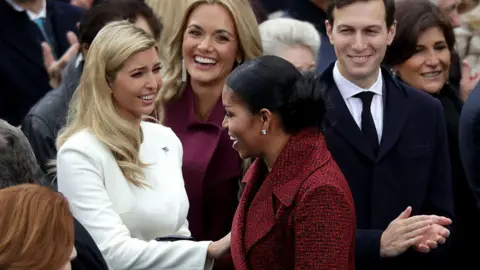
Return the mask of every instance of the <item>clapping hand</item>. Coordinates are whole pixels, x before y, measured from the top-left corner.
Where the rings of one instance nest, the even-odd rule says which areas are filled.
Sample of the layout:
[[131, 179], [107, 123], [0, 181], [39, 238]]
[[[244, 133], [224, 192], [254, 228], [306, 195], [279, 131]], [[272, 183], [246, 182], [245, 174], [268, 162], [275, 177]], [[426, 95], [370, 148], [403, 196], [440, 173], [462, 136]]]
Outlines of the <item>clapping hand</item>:
[[67, 36], [70, 46], [68, 50], [64, 53], [60, 59], [56, 60], [52, 53], [52, 49], [47, 42], [42, 42], [41, 46], [42, 46], [43, 57], [45, 69], [47, 70], [49, 77], [49, 81], [51, 88], [57, 88], [61, 81], [61, 72], [62, 70], [72, 58], [76, 56], [79, 50], [80, 46], [77, 36], [72, 32], [68, 32]]
[[429, 230], [424, 234], [421, 241], [415, 245], [415, 249], [420, 252], [424, 253], [428, 253], [433, 249], [437, 248], [439, 244], [444, 244], [450, 233], [448, 229], [444, 227], [449, 225], [453, 222], [449, 219], [444, 217], [432, 216], [431, 217], [434, 223], [433, 223]]
[[449, 231], [443, 227], [450, 224], [451, 220], [447, 218], [434, 215], [421, 215], [411, 216], [412, 208], [408, 206], [396, 219], [392, 221], [383, 233], [381, 237], [380, 254], [381, 257], [395, 257], [403, 253], [410, 247], [414, 247], [421, 252], [429, 252], [432, 248], [436, 248], [440, 242], [440, 244], [445, 241], [449, 234]]

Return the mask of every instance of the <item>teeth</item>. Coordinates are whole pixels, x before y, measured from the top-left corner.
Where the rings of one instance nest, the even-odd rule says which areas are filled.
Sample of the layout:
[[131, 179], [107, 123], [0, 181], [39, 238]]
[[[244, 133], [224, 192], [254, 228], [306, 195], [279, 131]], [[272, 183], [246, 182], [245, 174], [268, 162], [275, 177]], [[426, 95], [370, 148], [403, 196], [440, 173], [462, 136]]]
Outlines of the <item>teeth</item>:
[[234, 141], [238, 140], [237, 139], [231, 136], [230, 135], [230, 140]]
[[435, 77], [439, 75], [440, 75], [441, 72], [439, 71], [435, 71], [437, 72], [433, 72], [423, 73], [422, 76], [425, 77], [430, 78]]
[[146, 96], [141, 96], [140, 98], [143, 100], [152, 100], [154, 97], [154, 95], [148, 95]]
[[364, 60], [368, 58], [368, 56], [351, 56], [349, 57], [355, 60]]
[[216, 64], [216, 61], [213, 59], [207, 58], [196, 56], [194, 60], [197, 62], [204, 64]]

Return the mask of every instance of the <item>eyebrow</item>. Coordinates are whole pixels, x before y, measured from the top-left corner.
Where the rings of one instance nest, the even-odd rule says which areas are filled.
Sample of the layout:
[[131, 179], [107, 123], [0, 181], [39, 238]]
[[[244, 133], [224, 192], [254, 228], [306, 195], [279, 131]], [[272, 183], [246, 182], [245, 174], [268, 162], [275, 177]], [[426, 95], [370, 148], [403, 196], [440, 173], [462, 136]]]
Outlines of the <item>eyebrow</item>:
[[[130, 70], [129, 73], [133, 73], [139, 71], [143, 71], [149, 68], [146, 66], [139, 66], [141, 67], [137, 67]], [[161, 64], [162, 63], [158, 62], [153, 66], [155, 68], [160, 66]]]
[[[228, 31], [224, 29], [216, 29], [214, 32], [214, 33], [219, 34], [226, 34], [232, 37], [235, 36]], [[198, 30], [202, 30], [203, 32], [203, 28], [200, 26], [196, 24], [192, 24], [188, 26], [187, 29], [190, 28], [194, 28]]]
[[[367, 28], [367, 29], [370, 28], [380, 29], [383, 28], [379, 25], [369, 25], [365, 27], [363, 27], [364, 29]], [[356, 27], [349, 25], [345, 24], [341, 24], [336, 27], [338, 28], [354, 28]]]

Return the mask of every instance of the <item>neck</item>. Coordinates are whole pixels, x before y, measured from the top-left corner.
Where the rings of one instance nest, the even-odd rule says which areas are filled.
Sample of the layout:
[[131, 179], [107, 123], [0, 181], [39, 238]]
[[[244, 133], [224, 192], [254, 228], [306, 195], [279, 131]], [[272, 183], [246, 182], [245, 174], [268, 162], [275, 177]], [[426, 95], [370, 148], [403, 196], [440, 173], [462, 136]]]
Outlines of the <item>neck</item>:
[[212, 84], [203, 84], [194, 80], [190, 82], [195, 99], [195, 103], [196, 113], [198, 118], [204, 121], [208, 120], [213, 109], [221, 96], [223, 90], [224, 84], [224, 80], [220, 80], [220, 82]]
[[38, 13], [41, 11], [44, 6], [45, 2], [45, 0], [41, 0], [39, 1], [33, 0], [27, 1], [23, 0], [25, 1], [14, 1], [15, 3], [16, 4], [21, 7], [34, 13]]
[[283, 150], [288, 141], [288, 140], [290, 136], [284, 133], [273, 136], [271, 136], [272, 138], [270, 143], [267, 148], [268, 149], [263, 155], [263, 159], [264, 161], [267, 166], [269, 172], [271, 171], [278, 157]]
[[341, 65], [338, 65], [338, 68], [341, 75], [354, 84], [361, 88], [366, 89], [370, 88], [377, 80], [380, 72], [380, 68], [379, 68], [372, 74], [362, 77], [356, 77], [352, 76], [345, 71]]

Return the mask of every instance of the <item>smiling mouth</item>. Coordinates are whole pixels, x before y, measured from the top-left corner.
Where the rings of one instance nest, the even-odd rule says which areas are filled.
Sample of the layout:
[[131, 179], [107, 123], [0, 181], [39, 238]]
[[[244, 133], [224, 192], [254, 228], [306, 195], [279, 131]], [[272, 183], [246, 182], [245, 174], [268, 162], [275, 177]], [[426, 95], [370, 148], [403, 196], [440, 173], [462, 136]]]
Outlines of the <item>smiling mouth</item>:
[[210, 65], [212, 66], [216, 64], [218, 62], [214, 59], [205, 57], [196, 56], [194, 57], [194, 61], [196, 64], [205, 65]]
[[441, 75], [442, 73], [442, 71], [433, 71], [431, 72], [421, 73], [421, 76], [425, 78], [435, 78]]
[[348, 57], [354, 61], [358, 62], [362, 62], [368, 59], [368, 57], [369, 59], [371, 55], [358, 56], [354, 56], [350, 55]]
[[151, 95], [139, 96], [139, 98], [145, 101], [152, 101], [154, 97], [154, 96], [152, 93]]

